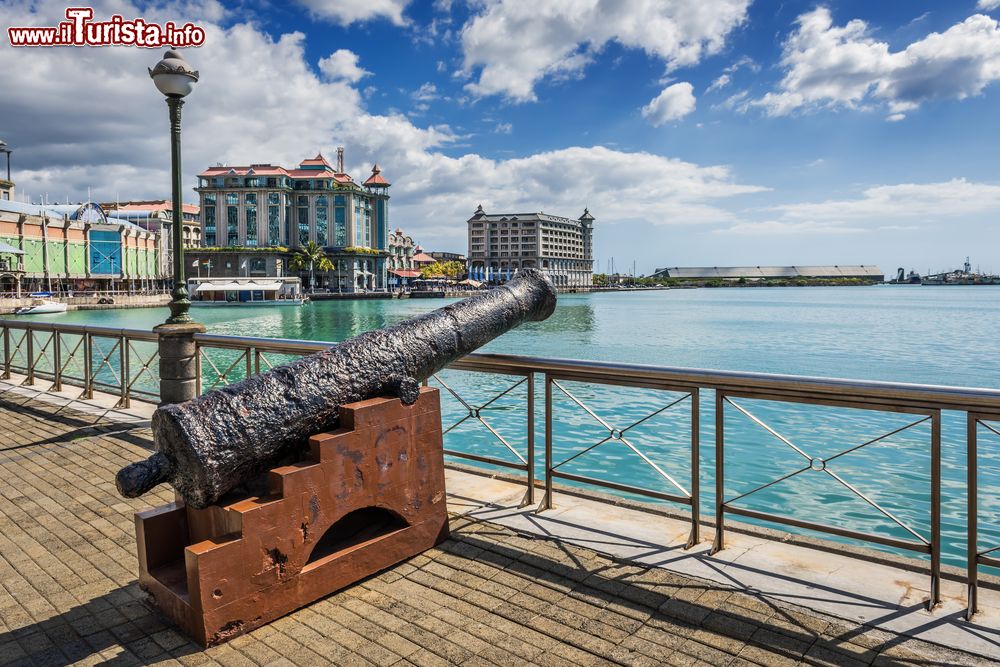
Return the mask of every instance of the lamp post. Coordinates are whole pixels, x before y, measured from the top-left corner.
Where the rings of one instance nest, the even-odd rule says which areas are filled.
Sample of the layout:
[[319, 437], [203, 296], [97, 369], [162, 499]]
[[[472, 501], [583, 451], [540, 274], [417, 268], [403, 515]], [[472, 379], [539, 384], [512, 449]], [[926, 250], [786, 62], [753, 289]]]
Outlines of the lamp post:
[[171, 134], [172, 215], [173, 272], [174, 288], [171, 295], [170, 315], [165, 324], [185, 324], [194, 322], [189, 314], [190, 302], [184, 275], [183, 220], [181, 197], [182, 186], [180, 136], [181, 110], [183, 98], [191, 92], [199, 77], [198, 72], [192, 69], [177, 50], [168, 50], [161, 61], [148, 71], [158, 90], [165, 96], [169, 111]]
[[7, 176], [6, 180], [9, 182], [11, 181], [10, 160], [10, 155], [12, 152], [7, 146], [7, 144], [0, 138], [0, 153], [6, 153], [7, 171]]
[[173, 280], [174, 286], [169, 304], [170, 316], [165, 323], [156, 327], [158, 339], [161, 403], [180, 403], [196, 398], [199, 387], [196, 334], [205, 332], [204, 326], [193, 321], [188, 312], [190, 305], [185, 277], [181, 191], [180, 121], [183, 98], [191, 92], [199, 76], [176, 50], [168, 50], [161, 61], [148, 71], [158, 90], [166, 97], [169, 113], [171, 131]]

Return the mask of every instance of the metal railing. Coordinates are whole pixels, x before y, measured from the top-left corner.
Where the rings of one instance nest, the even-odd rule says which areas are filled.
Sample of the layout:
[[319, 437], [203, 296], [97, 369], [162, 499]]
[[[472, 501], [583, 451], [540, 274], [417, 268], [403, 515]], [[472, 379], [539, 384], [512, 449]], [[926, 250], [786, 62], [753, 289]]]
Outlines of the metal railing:
[[[967, 417], [968, 618], [975, 614], [980, 566], [1000, 567], [999, 547], [979, 549], [979, 526], [977, 437], [981, 429], [1000, 439], [1000, 390], [980, 389], [577, 361], [492, 354], [473, 354], [460, 359], [428, 382], [439, 385], [454, 422], [444, 428], [446, 455], [519, 472], [527, 485], [524, 504], [535, 504], [536, 485], [545, 489], [537, 508], [542, 512], [555, 506], [555, 480], [599, 488], [636, 498], [683, 505], [690, 509], [689, 548], [701, 542], [700, 440], [702, 409], [714, 412], [714, 454], [709, 472], [714, 475], [715, 526], [712, 553], [726, 547], [726, 515], [799, 528], [925, 555], [929, 560], [931, 608], [941, 602], [941, 527], [942, 411], [959, 411]], [[96, 389], [116, 393], [123, 408], [133, 399], [158, 400], [156, 336], [154, 332], [0, 319], [3, 354], [2, 378], [21, 375], [24, 386], [50, 380], [52, 392], [75, 386], [88, 398]], [[914, 434], [929, 431], [919, 454], [929, 462], [926, 493], [928, 512], [917, 525], [900, 517], [843, 469], [845, 462], [903, 433]], [[296, 357], [329, 348], [333, 343], [197, 334], [199, 393], [239, 381]], [[891, 414], [905, 422], [819, 457], [814, 444], [802, 444], [765, 419], [753, 404], [776, 404], [792, 412], [806, 405], [849, 411], [871, 425], [874, 412]], [[818, 522], [803, 513], [799, 495], [775, 511], [764, 512], [743, 506], [740, 501], [790, 480], [803, 480], [819, 476], [876, 513], [881, 523], [870, 531]], [[798, 464], [790, 471], [728, 494], [726, 471], [727, 454], [736, 444], [730, 439], [734, 419], [777, 443]], [[607, 446], [615, 446], [655, 480], [654, 486], [570, 471], [569, 464], [581, 462]], [[667, 446], [644, 444], [642, 430], [654, 420], [678, 413], [685, 428], [658, 429], [674, 436], [688, 428], [691, 437], [676, 437]], [[582, 437], [579, 423], [570, 439], [558, 433], [571, 408], [599, 433], [593, 442]], [[498, 454], [462, 450], [465, 425], [487, 435]], [[623, 391], [607, 406], [597, 406], [596, 390]], [[535, 447], [537, 417], [544, 422], [544, 455], [539, 457]], [[622, 400], [639, 391], [647, 392], [645, 402], [625, 411]], [[523, 427], [500, 423], [499, 415], [526, 419]], [[476, 382], [456, 382], [449, 374], [475, 375]], [[487, 387], [482, 378], [489, 375], [501, 384], [499, 389]], [[487, 399], [470, 397], [472, 388], [490, 393]], [[545, 388], [539, 416], [536, 388]], [[714, 401], [701, 401], [706, 391], [714, 392]], [[672, 469], [686, 462], [686, 475]]]

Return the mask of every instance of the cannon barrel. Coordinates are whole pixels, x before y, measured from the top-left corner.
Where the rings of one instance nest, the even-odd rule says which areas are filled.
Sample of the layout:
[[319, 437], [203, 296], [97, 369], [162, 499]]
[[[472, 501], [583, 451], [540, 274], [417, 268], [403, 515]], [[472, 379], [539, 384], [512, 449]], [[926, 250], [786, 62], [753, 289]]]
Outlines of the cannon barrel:
[[163, 482], [169, 482], [191, 507], [204, 508], [228, 491], [255, 478], [315, 434], [336, 428], [341, 405], [381, 395], [397, 395], [407, 404], [416, 400], [420, 383], [455, 360], [475, 350], [523, 322], [545, 320], [555, 309], [556, 291], [547, 276], [536, 269], [524, 269], [505, 285], [392, 326], [367, 332], [325, 350], [183, 403], [160, 406], [151, 419], [156, 451], [149, 459], [121, 468], [116, 477], [117, 488], [124, 497], [137, 497]]

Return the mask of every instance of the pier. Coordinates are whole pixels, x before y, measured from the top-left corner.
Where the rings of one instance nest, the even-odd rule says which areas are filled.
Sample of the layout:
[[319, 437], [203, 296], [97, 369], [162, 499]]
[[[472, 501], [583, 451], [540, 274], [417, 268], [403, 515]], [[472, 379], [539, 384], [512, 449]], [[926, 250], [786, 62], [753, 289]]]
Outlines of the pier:
[[[714, 446], [713, 478], [725, 480], [726, 423], [749, 395], [800, 405], [842, 405], [856, 410], [897, 410], [931, 426], [926, 452], [933, 467], [928, 493], [934, 507], [940, 499], [940, 411], [962, 411], [969, 426], [969, 482], [975, 490], [977, 439], [988, 437], [1000, 410], [1000, 392], [476, 354], [455, 363], [453, 372], [501, 375], [527, 390], [528, 444], [512, 458], [463, 451], [457, 434], [446, 436], [448, 505], [453, 537], [439, 547], [221, 647], [202, 651], [169, 627], [137, 588], [133, 512], [173, 499], [165, 486], [146, 499], [124, 500], [114, 492], [113, 474], [121, 465], [147, 456], [152, 445], [148, 422], [155, 400], [155, 333], [3, 320], [3, 378], [0, 382], [0, 461], [7, 483], [0, 491], [1, 644], [5, 661], [38, 664], [98, 663], [273, 664], [281, 659], [296, 664], [519, 664], [974, 664], [1000, 659], [1000, 599], [996, 579], [979, 570], [997, 564], [988, 545], [977, 544], [975, 492], [969, 505], [971, 551], [966, 569], [941, 564], [940, 514], [933, 513], [907, 540], [883, 533], [821, 525], [797, 515], [795, 506], [767, 516], [749, 514], [721, 484], [711, 495], [715, 512], [702, 509], [697, 452]], [[684, 398], [663, 409], [683, 409], [696, 424], [703, 412], [716, 419], [716, 443], [700, 443], [698, 427], [691, 430], [692, 473], [669, 492], [568, 473], [551, 447], [553, 426], [561, 417], [555, 396], [564, 395], [595, 411], [568, 388], [575, 382], [680, 391]], [[329, 345], [325, 343], [198, 335], [202, 392]], [[906, 557], [775, 530], [784, 526], [862, 540], [919, 556]], [[484, 405], [468, 401], [469, 420], [491, 426], [500, 451], [514, 439], [486, 416]], [[609, 438], [629, 441], [631, 425], [605, 422]], [[835, 468], [834, 456], [806, 461], [813, 473]], [[969, 622], [970, 590], [978, 595], [978, 613]], [[740, 522], [744, 518], [767, 522], [772, 529]], [[461, 390], [445, 379], [442, 394]], [[461, 461], [495, 466], [488, 472]]]

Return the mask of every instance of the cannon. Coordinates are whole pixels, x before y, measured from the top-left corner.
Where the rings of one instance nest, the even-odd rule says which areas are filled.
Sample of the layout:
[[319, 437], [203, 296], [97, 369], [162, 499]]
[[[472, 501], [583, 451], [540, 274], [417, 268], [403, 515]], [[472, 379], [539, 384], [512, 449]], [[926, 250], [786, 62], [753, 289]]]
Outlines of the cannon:
[[534, 269], [524, 269], [502, 286], [395, 325], [364, 333], [325, 350], [183, 403], [160, 406], [151, 418], [156, 452], [147, 459], [121, 468], [115, 479], [120, 495], [131, 498], [144, 494], [160, 483], [169, 482], [191, 508], [205, 508], [229, 491], [247, 483], [308, 442], [309, 436], [337, 427], [339, 406], [378, 396], [393, 395], [408, 405], [417, 400], [421, 383], [442, 368], [524, 322], [545, 320], [555, 309], [556, 291], [546, 274]]

